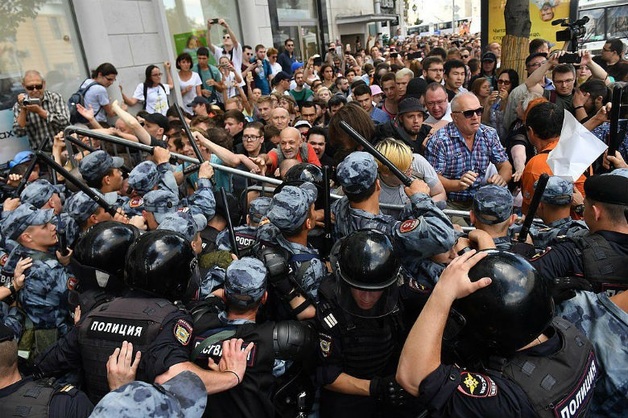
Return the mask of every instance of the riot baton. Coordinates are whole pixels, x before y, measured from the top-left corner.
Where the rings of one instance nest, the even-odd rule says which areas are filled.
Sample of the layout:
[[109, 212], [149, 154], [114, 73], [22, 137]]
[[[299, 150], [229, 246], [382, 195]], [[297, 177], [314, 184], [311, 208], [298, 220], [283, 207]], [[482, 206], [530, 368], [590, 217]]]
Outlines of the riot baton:
[[233, 252], [239, 259], [240, 257], [240, 253], [237, 244], [234, 228], [231, 220], [227, 197], [224, 187], [220, 187], [220, 192], [223, 205], [227, 216], [226, 217], [230, 240]]
[[332, 232], [330, 202], [330, 190], [329, 175], [330, 167], [326, 165], [323, 168], [323, 188], [324, 222], [324, 252], [323, 257], [328, 257], [332, 247]]
[[[75, 126], [68, 126], [64, 131], [64, 135], [68, 136], [69, 133], [76, 133], [80, 135], [88, 136], [103, 141], [123, 146], [148, 153], [152, 155], [154, 152], [154, 146], [148, 145], [142, 143], [131, 141], [114, 136], [95, 132], [93, 132], [89, 129]], [[200, 162], [195, 158], [176, 153], [171, 153], [171, 163], [177, 160], [194, 163]]]
[[536, 212], [546, 187], [549, 179], [549, 175], [547, 173], [543, 173], [538, 180], [535, 191], [528, 209], [525, 219], [518, 237], [518, 243], [525, 243]]
[[113, 217], [117, 214], [116, 210], [104, 200], [103, 196], [98, 194], [74, 176], [54, 160], [41, 151], [37, 151], [37, 157], [71, 183], [86, 194], [108, 213]]
[[405, 186], [410, 187], [413, 180], [399, 169], [388, 159], [370, 144], [367, 140], [345, 121], [341, 121], [340, 125], [345, 132], [353, 139], [362, 146], [365, 150], [371, 154], [390, 170]]
[[57, 217], [57, 231], [59, 250], [62, 256], [66, 256], [70, 253], [67, 248], [67, 243], [65, 227], [62, 221], [60, 213]]
[[203, 163], [205, 160], [201, 153], [199, 148], [185, 119], [183, 113], [178, 105], [176, 103], [172, 105], [175, 109], [182, 124], [187, 137], [188, 137], [190, 144], [194, 151], [200, 163]]
[[621, 135], [619, 131], [619, 121], [621, 113], [621, 107], [623, 91], [622, 86], [616, 85], [613, 90], [612, 97], [612, 105], [609, 117], [610, 121], [609, 138], [607, 155], [614, 156], [619, 146], [623, 140], [624, 135]]
[[[19, 197], [21, 193], [24, 189], [33, 170], [37, 162], [37, 158], [35, 157], [30, 161], [28, 166], [19, 183], [15, 190], [15, 197]], [[36, 155], [43, 150], [44, 146], [49, 142], [48, 138], [40, 144], [35, 153]]]

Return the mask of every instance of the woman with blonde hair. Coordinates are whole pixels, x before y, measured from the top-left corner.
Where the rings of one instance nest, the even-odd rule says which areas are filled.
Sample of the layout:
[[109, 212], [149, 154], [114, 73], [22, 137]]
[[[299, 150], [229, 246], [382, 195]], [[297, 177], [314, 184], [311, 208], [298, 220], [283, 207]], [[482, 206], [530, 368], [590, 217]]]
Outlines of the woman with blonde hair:
[[[431, 165], [419, 154], [413, 154], [409, 146], [400, 141], [393, 138], [386, 138], [376, 144], [375, 148], [391, 161], [397, 168], [412, 178], [417, 178], [425, 181], [430, 189], [430, 195], [435, 202], [446, 200], [446, 192], [435, 171]], [[378, 174], [380, 181], [381, 190], [379, 198], [379, 203], [402, 205], [409, 203], [409, 199], [405, 193], [403, 183], [392, 173], [388, 167], [384, 165], [378, 160]], [[382, 212], [394, 216], [398, 216], [401, 212], [397, 209], [391, 209], [381, 208]]]

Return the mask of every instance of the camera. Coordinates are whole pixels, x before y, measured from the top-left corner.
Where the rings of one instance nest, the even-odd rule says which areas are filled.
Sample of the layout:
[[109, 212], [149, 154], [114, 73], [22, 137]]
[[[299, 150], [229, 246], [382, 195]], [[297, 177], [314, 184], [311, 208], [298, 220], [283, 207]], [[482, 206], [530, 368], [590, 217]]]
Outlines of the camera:
[[22, 104], [22, 105], [26, 106], [31, 105], [41, 105], [41, 100], [38, 98], [33, 98], [27, 97], [23, 99]]
[[564, 63], [577, 64], [581, 62], [581, 57], [577, 54], [578, 48], [578, 39], [582, 37], [586, 34], [586, 29], [584, 25], [590, 20], [588, 16], [585, 16], [571, 23], [566, 19], [560, 19], [552, 21], [552, 26], [560, 25], [567, 28], [556, 32], [556, 41], [561, 42], [569, 42], [569, 52], [560, 57], [559, 58], [559, 63]]
[[219, 20], [218, 18], [213, 18], [215, 19], [211, 19], [211, 23], [214, 24], [218, 24]]
[[390, 55], [391, 58], [396, 58], [398, 57], [398, 53], [396, 52], [391, 52]]

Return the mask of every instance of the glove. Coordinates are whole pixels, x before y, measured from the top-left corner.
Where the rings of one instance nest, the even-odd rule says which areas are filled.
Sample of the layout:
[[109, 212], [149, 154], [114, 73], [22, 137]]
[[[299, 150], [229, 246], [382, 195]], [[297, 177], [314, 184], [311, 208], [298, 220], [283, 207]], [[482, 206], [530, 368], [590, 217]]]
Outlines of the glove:
[[409, 394], [396, 382], [394, 375], [383, 377], [376, 377], [371, 379], [369, 388], [370, 396], [380, 401], [391, 405], [397, 407], [405, 405], [409, 398]]

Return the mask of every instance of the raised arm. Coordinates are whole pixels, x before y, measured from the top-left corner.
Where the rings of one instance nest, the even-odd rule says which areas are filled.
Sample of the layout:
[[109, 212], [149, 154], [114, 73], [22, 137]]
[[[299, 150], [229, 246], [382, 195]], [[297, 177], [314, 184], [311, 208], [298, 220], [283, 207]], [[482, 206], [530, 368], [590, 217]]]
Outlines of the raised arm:
[[114, 101], [111, 106], [116, 115], [125, 122], [126, 125], [132, 130], [139, 141], [147, 145], [151, 145], [151, 137], [150, 135], [139, 122], [137, 119], [127, 112], [120, 107], [117, 101]]

